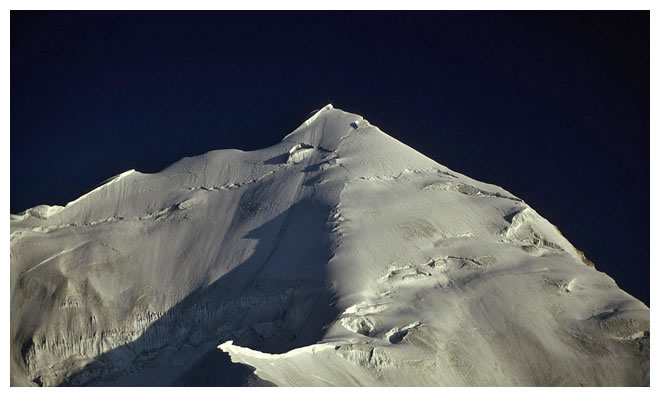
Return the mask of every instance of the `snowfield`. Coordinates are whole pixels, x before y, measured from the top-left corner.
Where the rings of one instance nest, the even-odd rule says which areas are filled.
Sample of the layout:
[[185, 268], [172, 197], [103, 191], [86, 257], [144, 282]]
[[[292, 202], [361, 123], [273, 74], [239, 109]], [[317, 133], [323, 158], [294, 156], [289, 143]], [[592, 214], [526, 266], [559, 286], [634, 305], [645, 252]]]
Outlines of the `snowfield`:
[[108, 385], [451, 386], [649, 386], [649, 308], [623, 291], [605, 274], [597, 270], [557, 229], [522, 200], [497, 186], [479, 182], [449, 169], [380, 131], [361, 117], [327, 105], [275, 146], [256, 151], [220, 150], [181, 160], [158, 173], [146, 174], [130, 169], [64, 206], [37, 206], [11, 218], [11, 385]]

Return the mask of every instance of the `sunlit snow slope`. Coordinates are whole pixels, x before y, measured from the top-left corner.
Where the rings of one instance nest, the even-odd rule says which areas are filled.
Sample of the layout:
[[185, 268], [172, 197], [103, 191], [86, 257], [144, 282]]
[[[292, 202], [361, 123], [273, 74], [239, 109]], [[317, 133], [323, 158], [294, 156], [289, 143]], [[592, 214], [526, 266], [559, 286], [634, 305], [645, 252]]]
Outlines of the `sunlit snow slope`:
[[509, 191], [457, 174], [380, 131], [361, 117], [328, 106], [315, 114], [275, 146], [256, 151], [221, 150], [182, 160], [156, 174], [126, 171], [64, 207], [38, 206], [11, 218], [11, 385], [270, 385], [293, 386], [413, 385], [464, 386], [493, 385], [649, 385], [649, 308], [617, 287], [613, 279], [589, 266], [589, 262], [547, 221]]

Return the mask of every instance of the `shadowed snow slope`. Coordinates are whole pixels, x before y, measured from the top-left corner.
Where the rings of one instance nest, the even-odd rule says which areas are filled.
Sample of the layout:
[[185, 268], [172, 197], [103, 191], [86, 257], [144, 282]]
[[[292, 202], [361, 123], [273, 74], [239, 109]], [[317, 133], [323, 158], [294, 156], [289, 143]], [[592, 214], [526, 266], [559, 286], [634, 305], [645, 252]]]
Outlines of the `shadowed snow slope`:
[[279, 385], [286, 386], [419, 385], [460, 386], [503, 385], [649, 385], [649, 308], [617, 287], [612, 279], [582, 262], [584, 257], [547, 221], [517, 197], [499, 187], [477, 181], [450, 170], [381, 132], [361, 117], [327, 105], [275, 146], [257, 151], [221, 150], [183, 159], [155, 175], [132, 170], [119, 175], [65, 206], [37, 206], [11, 218], [11, 385]]

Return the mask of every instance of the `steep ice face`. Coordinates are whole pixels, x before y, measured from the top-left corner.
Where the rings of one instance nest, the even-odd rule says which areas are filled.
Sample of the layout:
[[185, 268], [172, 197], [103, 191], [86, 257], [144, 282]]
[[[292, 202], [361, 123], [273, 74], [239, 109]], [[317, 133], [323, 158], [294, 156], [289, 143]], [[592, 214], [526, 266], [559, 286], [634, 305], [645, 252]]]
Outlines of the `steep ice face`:
[[256, 151], [220, 150], [181, 160], [155, 175], [129, 170], [64, 206], [40, 206], [11, 217], [11, 385], [183, 385], [212, 383], [221, 385], [649, 385], [649, 308], [619, 289], [612, 279], [583, 263], [584, 258], [556, 228], [517, 197], [499, 187], [474, 180], [446, 168], [380, 131], [360, 116], [338, 110], [328, 104], [275, 146]]

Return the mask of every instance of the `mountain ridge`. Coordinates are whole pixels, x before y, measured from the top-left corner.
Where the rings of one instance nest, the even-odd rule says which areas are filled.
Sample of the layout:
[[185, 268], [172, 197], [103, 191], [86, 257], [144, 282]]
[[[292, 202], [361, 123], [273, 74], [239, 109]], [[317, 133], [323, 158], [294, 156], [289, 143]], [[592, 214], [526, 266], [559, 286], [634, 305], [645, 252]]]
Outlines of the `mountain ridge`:
[[[329, 103], [275, 145], [257, 151], [219, 150], [180, 160], [155, 174], [126, 171], [63, 207], [36, 207], [11, 217], [11, 277], [12, 385], [154, 385], [208, 383], [303, 385], [649, 385], [649, 308], [624, 292], [607, 275], [585, 266], [582, 255], [555, 227], [516, 196], [495, 185], [480, 182], [453, 171], [382, 132], [361, 116], [335, 109]], [[194, 375], [206, 368], [204, 381]]]

